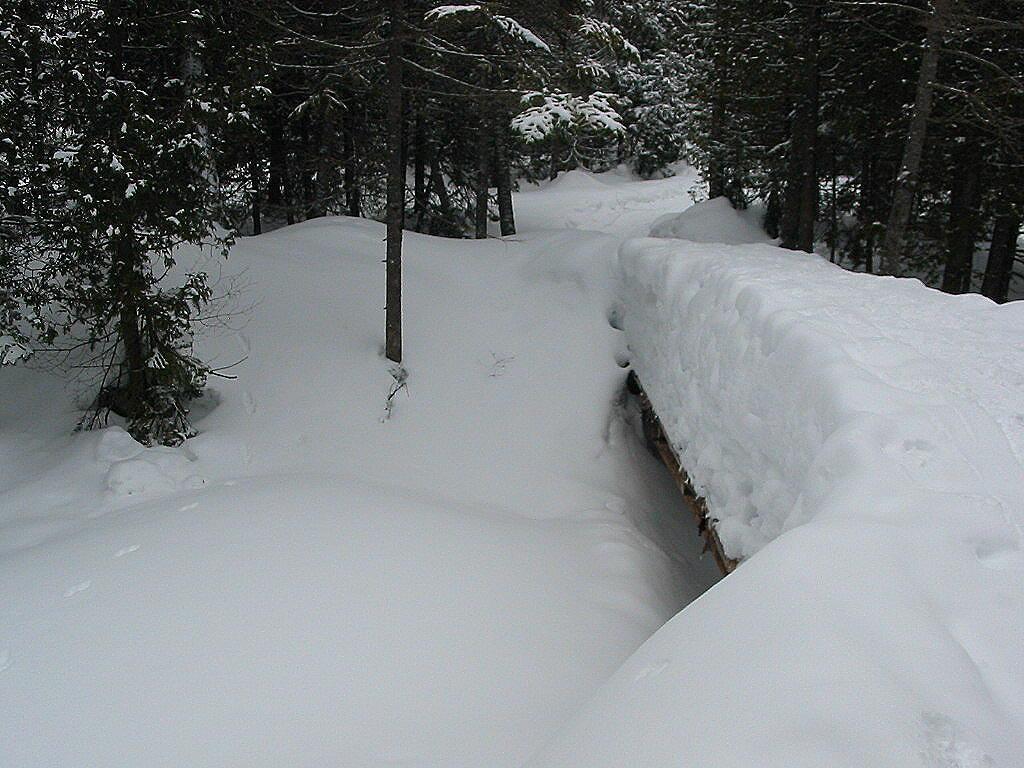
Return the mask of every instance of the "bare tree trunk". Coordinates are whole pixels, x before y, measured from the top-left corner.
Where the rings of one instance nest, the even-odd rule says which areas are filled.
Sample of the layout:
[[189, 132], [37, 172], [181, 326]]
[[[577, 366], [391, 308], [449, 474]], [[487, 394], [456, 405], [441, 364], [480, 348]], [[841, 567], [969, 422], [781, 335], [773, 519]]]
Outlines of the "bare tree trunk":
[[497, 189], [497, 199], [499, 214], [500, 230], [502, 237], [516, 234], [512, 192], [512, 180], [508, 149], [509, 134], [508, 129], [509, 118], [507, 113], [501, 113], [494, 124], [495, 132], [494, 142], [495, 146], [494, 158]]
[[927, 137], [928, 123], [931, 115], [935, 83], [944, 33], [949, 23], [953, 0], [933, 0], [933, 11], [927, 22], [927, 32], [918, 76], [914, 106], [899, 172], [897, 176], [893, 199], [880, 256], [882, 273], [894, 275], [900, 273], [900, 259], [917, 187], [922, 156]]
[[299, 167], [303, 215], [305, 219], [317, 218], [320, 214], [316, 201], [314, 177], [315, 173], [317, 148], [309, 109], [302, 113], [300, 120], [300, 139], [299, 146], [302, 153], [298, 163]]
[[361, 200], [360, 185], [358, 173], [358, 161], [355, 148], [355, 133], [354, 118], [350, 113], [343, 118], [342, 129], [342, 134], [344, 162], [344, 181], [346, 209], [349, 216], [357, 217], [361, 216]]
[[858, 223], [858, 233], [855, 243], [855, 256], [861, 257], [866, 272], [870, 274], [874, 272], [874, 257], [876, 230], [876, 176], [874, 155], [871, 141], [865, 143], [861, 161], [861, 172], [859, 198], [857, 211]]
[[715, 4], [714, 18], [712, 71], [713, 89], [709, 130], [710, 150], [708, 165], [709, 198], [712, 199], [726, 195], [726, 165], [724, 157], [724, 139], [726, 104], [725, 88], [728, 69], [722, 33], [725, 21], [722, 17], [724, 10], [721, 0], [717, 0]]
[[817, 157], [817, 130], [819, 106], [819, 72], [818, 51], [820, 6], [816, 1], [807, 11], [804, 34], [805, 57], [802, 68], [803, 89], [793, 117], [789, 156], [789, 171], [786, 183], [780, 232], [782, 247], [809, 252], [813, 251], [815, 222], [817, 217], [818, 201]]
[[556, 131], [552, 134], [551, 147], [551, 163], [550, 167], [549, 180], [553, 180], [557, 179], [561, 166], [560, 161], [560, 157], [562, 150], [562, 142]]
[[489, 122], [486, 118], [485, 105], [481, 103], [477, 132], [477, 164], [474, 177], [475, 214], [474, 218], [476, 239], [486, 239], [488, 232], [490, 167], [491, 163], [492, 148]]
[[1007, 301], [1015, 260], [1017, 245], [1022, 223], [1021, 212], [1006, 204], [997, 215], [994, 224], [991, 243], [981, 291], [983, 295], [999, 303]]
[[403, 87], [403, 45], [405, 0], [388, 0], [390, 25], [387, 66], [387, 147], [388, 155], [386, 232], [386, 298], [385, 353], [387, 358], [396, 363], [402, 362], [402, 317], [401, 294], [402, 241], [405, 200], [405, 169], [403, 161], [403, 134], [404, 112]]
[[979, 228], [980, 180], [979, 166], [981, 161], [975, 148], [968, 146], [961, 150], [955, 169], [955, 177], [951, 192], [947, 232], [946, 255], [941, 290], [954, 294], [970, 292], [973, 262]]
[[258, 235], [262, 234], [261, 212], [261, 193], [259, 162], [255, 149], [250, 153], [249, 165], [251, 196], [251, 211], [253, 230], [253, 235]]
[[[141, 416], [147, 393], [147, 378], [145, 342], [143, 332], [141, 307], [145, 291], [144, 256], [135, 245], [131, 214], [126, 212], [117, 233], [111, 240], [111, 265], [108, 277], [113, 286], [117, 311], [117, 338], [123, 348], [124, 355], [120, 367], [120, 391], [118, 397], [120, 414], [130, 418]], [[108, 26], [106, 45], [110, 58], [109, 75], [116, 79], [123, 77], [124, 63], [125, 27], [119, 23], [122, 11], [122, 0], [110, 0], [104, 5]], [[119, 151], [119, 133], [112, 124], [108, 137], [109, 144], [114, 151]], [[124, 203], [124, 190], [116, 189], [113, 194], [114, 202]]]
[[438, 234], [453, 228], [456, 220], [450, 195], [445, 183], [443, 170], [436, 152], [431, 160], [430, 186], [438, 201], [437, 208], [430, 218], [430, 234]]
[[268, 148], [269, 168], [269, 175], [267, 193], [267, 202], [269, 206], [278, 207], [283, 204], [284, 193], [285, 155], [283, 127], [281, 117], [277, 105], [273, 104], [270, 110], [268, 132], [269, 144]]
[[[147, 377], [146, 356], [137, 294], [140, 290], [139, 279], [135, 266], [130, 263], [124, 263], [121, 271], [124, 294], [119, 310], [118, 331], [124, 350], [123, 372], [125, 377], [124, 384], [118, 397], [120, 414], [129, 418], [141, 415], [147, 392]], [[137, 258], [135, 254], [130, 253], [128, 248], [122, 246], [120, 241], [116, 247], [122, 258], [133, 260]]]

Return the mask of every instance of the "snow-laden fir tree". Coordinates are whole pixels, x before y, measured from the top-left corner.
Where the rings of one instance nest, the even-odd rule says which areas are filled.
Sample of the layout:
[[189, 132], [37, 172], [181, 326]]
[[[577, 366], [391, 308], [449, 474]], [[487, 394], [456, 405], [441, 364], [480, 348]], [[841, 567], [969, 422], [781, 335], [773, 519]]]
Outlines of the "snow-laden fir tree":
[[[33, 4], [34, 24], [23, 23], [4, 44], [23, 53], [13, 67], [30, 74], [29, 107], [40, 107], [32, 131], [20, 131], [15, 144], [6, 146], [5, 175], [22, 177], [9, 180], [5, 215], [20, 217], [5, 227], [4, 260], [21, 259], [17, 296], [21, 317], [12, 318], [20, 332], [33, 331], [33, 346], [63, 352], [69, 364], [94, 373], [95, 398], [81, 424], [87, 427], [103, 423], [110, 410], [125, 418], [128, 430], [141, 442], [174, 444], [189, 436], [188, 402], [200, 394], [211, 370], [193, 354], [193, 324], [211, 294], [206, 275], [175, 270], [175, 251], [184, 244], [226, 244], [216, 225], [218, 190], [211, 149], [210, 129], [221, 116], [224, 92], [214, 90], [203, 75], [204, 31], [209, 22], [208, 7], [171, 1], [108, 0], [68, 5]], [[41, 77], [45, 85], [32, 94], [33, 79]]]

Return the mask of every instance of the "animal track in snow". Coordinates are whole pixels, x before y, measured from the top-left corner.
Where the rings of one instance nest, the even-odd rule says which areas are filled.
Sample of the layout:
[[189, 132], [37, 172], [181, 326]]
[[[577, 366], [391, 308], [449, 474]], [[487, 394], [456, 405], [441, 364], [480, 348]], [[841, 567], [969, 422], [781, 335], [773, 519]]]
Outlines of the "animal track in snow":
[[91, 581], [87, 580], [75, 585], [67, 589], [64, 593], [64, 598], [70, 598], [81, 592], [85, 591], [91, 587]]

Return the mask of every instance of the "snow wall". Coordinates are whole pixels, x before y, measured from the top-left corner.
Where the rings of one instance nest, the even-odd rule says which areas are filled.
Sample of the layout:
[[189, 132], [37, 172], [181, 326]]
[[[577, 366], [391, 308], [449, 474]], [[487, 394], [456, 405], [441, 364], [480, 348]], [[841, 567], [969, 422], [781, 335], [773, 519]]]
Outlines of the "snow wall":
[[624, 319], [632, 363], [683, 465], [708, 503], [728, 554], [745, 558], [739, 569], [670, 621], [639, 650], [536, 761], [536, 766], [756, 766], [965, 768], [1024, 765], [1024, 470], [1024, 303], [998, 306], [977, 295], [948, 296], [914, 281], [849, 273], [813, 256], [762, 245], [729, 246], [646, 239], [626, 242], [621, 251]]

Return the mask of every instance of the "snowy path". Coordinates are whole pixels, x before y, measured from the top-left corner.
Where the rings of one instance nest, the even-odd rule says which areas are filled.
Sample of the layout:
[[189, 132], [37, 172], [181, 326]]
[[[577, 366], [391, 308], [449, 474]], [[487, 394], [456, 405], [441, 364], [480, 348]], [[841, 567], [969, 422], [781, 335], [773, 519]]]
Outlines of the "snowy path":
[[[645, 231], [658, 216], [685, 206], [688, 178], [641, 183], [571, 174], [545, 189], [520, 195], [521, 236], [479, 243], [408, 236], [405, 271], [408, 388], [397, 395], [390, 419], [383, 419], [390, 378], [379, 353], [382, 298], [381, 226], [361, 220], [318, 220], [242, 242], [225, 268], [251, 285], [241, 302], [255, 305], [246, 321], [203, 340], [203, 353], [239, 377], [216, 385], [197, 437], [183, 449], [142, 449], [117, 430], [71, 436], [72, 395], [39, 371], [2, 371], [0, 409], [0, 742], [4, 763], [19, 766], [436, 766], [519, 766], [656, 628], [715, 580], [713, 564], [696, 558], [697, 537], [679, 523], [677, 490], [638, 443], [615, 403], [622, 383], [623, 338], [606, 321], [616, 293], [616, 249], [624, 237]], [[653, 541], [678, 543], [667, 556]]]

